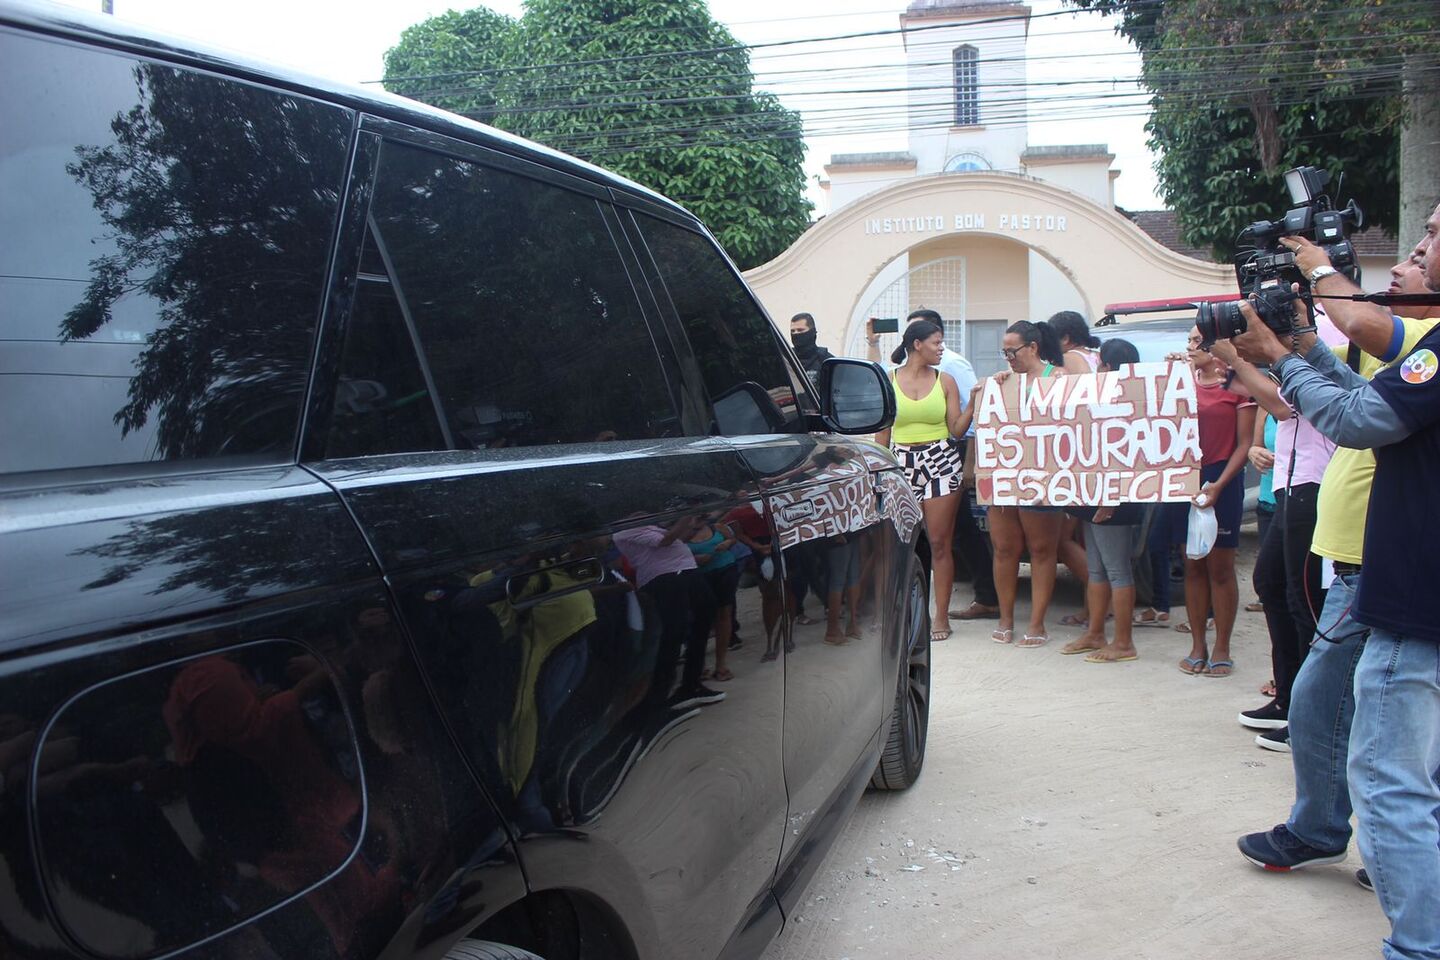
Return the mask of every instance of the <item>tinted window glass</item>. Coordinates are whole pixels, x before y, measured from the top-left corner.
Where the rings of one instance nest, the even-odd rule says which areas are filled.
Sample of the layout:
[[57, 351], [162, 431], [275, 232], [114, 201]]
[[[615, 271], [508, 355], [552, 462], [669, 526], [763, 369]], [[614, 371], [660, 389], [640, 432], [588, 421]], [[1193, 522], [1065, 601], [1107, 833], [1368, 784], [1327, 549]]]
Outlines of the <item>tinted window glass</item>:
[[345, 336], [332, 420], [326, 441], [325, 458], [338, 458], [447, 448], [430, 394], [417, 358], [409, 328], [383, 264], [375, 250], [373, 235], [367, 235], [365, 256]]
[[684, 228], [643, 216], [635, 217], [694, 352], [715, 411], [718, 432], [727, 436], [798, 430], [797, 387], [781, 354], [777, 332], [709, 239]]
[[0, 472], [226, 456], [265, 461], [290, 455], [303, 396], [351, 125], [348, 112], [241, 84], [109, 53], [0, 33], [0, 300]]
[[401, 145], [385, 143], [370, 220], [398, 302], [415, 326], [456, 447], [486, 448], [653, 437], [678, 433], [678, 423], [650, 332], [596, 200], [537, 181]]
[[44, 878], [59, 919], [88, 951], [102, 956], [135, 957], [172, 951], [223, 931], [306, 890], [340, 868], [355, 850], [364, 818], [359, 761], [352, 728], [330, 675], [301, 645], [272, 641], [149, 670], [92, 688], [61, 711], [42, 744], [35, 812]]

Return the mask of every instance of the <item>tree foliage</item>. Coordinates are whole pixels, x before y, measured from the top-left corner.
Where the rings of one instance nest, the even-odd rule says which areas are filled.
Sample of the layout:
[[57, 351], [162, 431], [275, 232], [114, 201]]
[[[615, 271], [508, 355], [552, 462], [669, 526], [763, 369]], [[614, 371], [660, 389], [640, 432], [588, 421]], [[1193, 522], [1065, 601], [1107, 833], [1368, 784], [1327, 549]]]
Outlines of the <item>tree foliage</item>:
[[1163, 199], [1174, 209], [1185, 240], [1227, 258], [1234, 253], [1236, 232], [1254, 220], [1275, 218], [1285, 207], [1284, 170], [1310, 164], [1345, 176], [1337, 202], [1352, 197], [1364, 208], [1368, 222], [1398, 233], [1398, 132], [1402, 121], [1400, 72], [1407, 57], [1423, 56], [1434, 50], [1435, 12], [1429, 4], [1399, 0], [1261, 0], [1241, 6], [1230, 0], [1070, 0], [1072, 4], [1118, 17], [1117, 31], [1131, 39], [1141, 53], [1143, 82], [1153, 94], [1153, 112], [1147, 124], [1151, 147], [1161, 156], [1156, 167]]
[[810, 204], [804, 199], [803, 144], [800, 118], [770, 95], [754, 92], [748, 54], [725, 28], [711, 18], [703, 0], [530, 0], [521, 19], [508, 18], [484, 8], [438, 16], [406, 29], [385, 60], [386, 88], [538, 141], [624, 175], [683, 203], [708, 224], [741, 267], [757, 266], [782, 252], [807, 227]]

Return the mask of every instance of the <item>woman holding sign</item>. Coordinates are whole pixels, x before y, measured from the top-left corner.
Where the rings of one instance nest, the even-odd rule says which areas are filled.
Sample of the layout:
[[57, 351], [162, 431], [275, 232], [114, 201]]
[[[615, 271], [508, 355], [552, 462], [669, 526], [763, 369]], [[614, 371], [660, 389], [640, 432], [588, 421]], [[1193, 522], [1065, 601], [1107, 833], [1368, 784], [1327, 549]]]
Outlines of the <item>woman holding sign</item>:
[[877, 441], [892, 447], [921, 505], [930, 541], [933, 573], [935, 612], [931, 640], [942, 641], [951, 636], [948, 608], [954, 580], [954, 560], [951, 547], [962, 478], [962, 463], [958, 447], [950, 438], [963, 436], [969, 417], [962, 417], [962, 402], [953, 377], [936, 369], [944, 352], [942, 327], [929, 319], [916, 319], [907, 326], [891, 359], [897, 366], [890, 376], [896, 399], [896, 415], [892, 428], [877, 433]]
[[[1227, 366], [1210, 352], [1197, 328], [1191, 328], [1187, 353], [1171, 359], [1188, 359], [1194, 369], [1197, 389], [1202, 488], [1196, 502], [1214, 508], [1219, 536], [1209, 555], [1200, 560], [1185, 560], [1185, 597], [1192, 641], [1191, 654], [1180, 661], [1181, 672], [1218, 678], [1230, 676], [1234, 666], [1229, 649], [1240, 598], [1234, 564], [1243, 510], [1243, 471], [1254, 430], [1256, 403], [1234, 379]], [[1183, 542], [1188, 510], [1170, 510], [1178, 528], [1171, 534]], [[1207, 611], [1213, 610], [1216, 634], [1213, 648], [1206, 649]]]
[[[994, 553], [993, 570], [1001, 611], [999, 624], [991, 637], [997, 643], [1012, 643], [1021, 648], [1039, 648], [1049, 641], [1044, 621], [1053, 595], [1063, 527], [1066, 516], [1061, 508], [997, 506], [988, 507], [990, 534]], [[996, 374], [996, 379], [1003, 379], [1012, 373], [1040, 377], [1063, 375], [1064, 360], [1058, 338], [1048, 324], [1019, 321], [1007, 328], [1002, 343], [1002, 352], [1011, 369]], [[1013, 637], [1020, 559], [1028, 547], [1031, 567], [1031, 616], [1028, 629], [1017, 642]], [[1082, 583], [1085, 577], [1083, 560], [1080, 564]]]

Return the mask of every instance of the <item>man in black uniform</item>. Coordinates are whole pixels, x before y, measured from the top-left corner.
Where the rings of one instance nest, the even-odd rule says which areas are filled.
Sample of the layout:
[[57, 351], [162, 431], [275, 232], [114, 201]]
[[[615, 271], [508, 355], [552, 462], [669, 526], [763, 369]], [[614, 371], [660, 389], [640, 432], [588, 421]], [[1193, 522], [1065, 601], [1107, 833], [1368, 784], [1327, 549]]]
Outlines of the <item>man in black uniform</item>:
[[817, 345], [817, 332], [813, 316], [807, 312], [801, 312], [793, 316], [790, 322], [790, 336], [796, 353], [811, 380], [816, 381], [825, 360], [832, 358], [832, 354], [826, 349]]

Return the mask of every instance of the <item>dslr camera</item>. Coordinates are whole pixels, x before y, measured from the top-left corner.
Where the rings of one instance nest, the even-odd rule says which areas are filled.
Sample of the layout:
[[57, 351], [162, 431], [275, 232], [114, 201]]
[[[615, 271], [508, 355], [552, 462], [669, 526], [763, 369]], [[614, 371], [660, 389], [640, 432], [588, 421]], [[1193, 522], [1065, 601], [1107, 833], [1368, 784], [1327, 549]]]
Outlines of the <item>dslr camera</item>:
[[[1282, 237], [1303, 236], [1324, 249], [1335, 269], [1358, 283], [1359, 267], [1349, 235], [1363, 224], [1363, 213], [1352, 199], [1344, 209], [1336, 209], [1324, 191], [1330, 180], [1329, 172], [1304, 165], [1286, 172], [1285, 181], [1293, 207], [1278, 221], [1259, 220], [1241, 231], [1238, 238], [1241, 250], [1235, 257], [1235, 271], [1240, 293], [1250, 301], [1259, 318], [1279, 337], [1289, 337], [1305, 329], [1296, 325], [1293, 301], [1304, 300], [1309, 315], [1313, 311], [1309, 280], [1296, 265], [1294, 254], [1279, 243]], [[1196, 325], [1205, 344], [1238, 336], [1248, 328], [1238, 301], [1197, 304]], [[1292, 291], [1292, 284], [1299, 284], [1299, 293]]]

